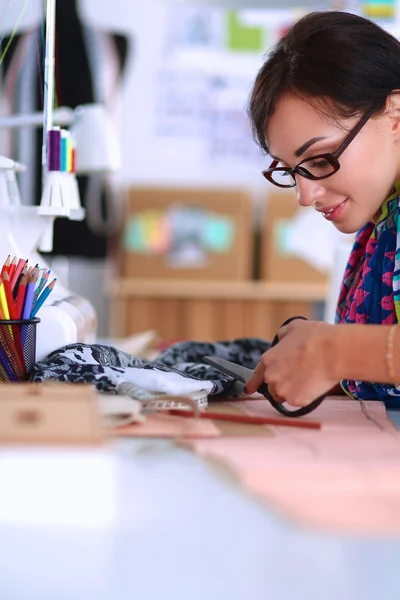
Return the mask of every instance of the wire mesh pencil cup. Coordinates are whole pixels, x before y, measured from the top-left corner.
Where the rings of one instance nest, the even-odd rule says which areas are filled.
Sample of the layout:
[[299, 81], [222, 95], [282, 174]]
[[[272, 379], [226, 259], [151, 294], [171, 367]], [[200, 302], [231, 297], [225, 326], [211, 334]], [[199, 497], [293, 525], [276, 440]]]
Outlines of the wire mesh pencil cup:
[[10, 320], [0, 320], [0, 382], [15, 382], [26, 381], [29, 377], [30, 372], [35, 363], [36, 357], [36, 327], [40, 320], [38, 317], [32, 319]]

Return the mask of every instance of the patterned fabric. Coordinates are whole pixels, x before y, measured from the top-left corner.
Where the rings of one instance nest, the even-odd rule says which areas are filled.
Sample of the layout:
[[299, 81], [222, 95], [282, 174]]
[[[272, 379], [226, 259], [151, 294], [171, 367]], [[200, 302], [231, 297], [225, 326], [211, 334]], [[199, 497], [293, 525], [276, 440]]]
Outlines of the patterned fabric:
[[[399, 193], [400, 185], [396, 185], [396, 190], [382, 205], [375, 222], [369, 222], [359, 231], [347, 264], [339, 298], [336, 316], [336, 323], [351, 323], [391, 325], [400, 321], [400, 235], [398, 226], [400, 205]], [[343, 390], [354, 398], [377, 399], [393, 405], [400, 405], [400, 391], [392, 385], [371, 383], [359, 381], [345, 380], [341, 382]]]
[[[118, 393], [118, 386], [128, 381], [139, 384], [143, 379], [143, 370], [150, 370], [157, 373], [159, 385], [163, 393], [169, 385], [169, 393], [181, 394], [188, 390], [188, 379], [203, 382], [197, 389], [205, 388], [211, 396], [228, 394], [234, 382], [232, 378], [223, 374], [218, 370], [202, 362], [204, 355], [215, 355], [253, 369], [258, 362], [260, 357], [268, 348], [270, 344], [264, 340], [257, 338], [240, 339], [213, 343], [191, 342], [184, 342], [173, 345], [160, 354], [155, 362], [145, 361], [109, 346], [99, 345], [71, 344], [51, 353], [46, 359], [35, 364], [31, 376], [31, 381], [42, 382], [48, 379], [54, 379], [65, 382], [80, 383], [93, 383], [99, 391]], [[175, 374], [182, 377], [174, 378], [173, 383], [167, 374]], [[171, 385], [175, 386], [171, 392]]]

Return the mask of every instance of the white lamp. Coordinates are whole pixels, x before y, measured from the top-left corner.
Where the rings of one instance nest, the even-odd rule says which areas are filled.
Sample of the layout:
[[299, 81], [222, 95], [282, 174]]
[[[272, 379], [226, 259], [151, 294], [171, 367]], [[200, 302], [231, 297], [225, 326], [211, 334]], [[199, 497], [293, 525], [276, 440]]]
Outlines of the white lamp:
[[76, 146], [76, 172], [81, 173], [106, 172], [114, 172], [119, 170], [121, 166], [121, 154], [119, 145], [115, 131], [108, 113], [103, 105], [99, 104], [89, 104], [78, 106], [74, 112], [74, 119], [70, 128], [71, 134]]

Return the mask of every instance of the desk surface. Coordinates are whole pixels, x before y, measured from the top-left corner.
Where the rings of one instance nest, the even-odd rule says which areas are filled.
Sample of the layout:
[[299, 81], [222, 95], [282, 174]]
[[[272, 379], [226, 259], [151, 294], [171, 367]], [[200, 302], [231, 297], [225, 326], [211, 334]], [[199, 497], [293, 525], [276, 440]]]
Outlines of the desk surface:
[[[345, 538], [318, 534], [294, 528], [245, 495], [226, 478], [220, 477], [193, 455], [167, 441], [155, 440], [122, 440], [117, 442], [119, 499], [117, 521], [113, 527], [85, 531], [81, 528], [0, 526], [0, 596], [2, 600], [143, 600], [160, 598], [175, 600], [265, 600], [269, 599], [340, 600], [398, 600], [400, 592], [400, 539]], [[400, 424], [400, 414], [394, 418]]]

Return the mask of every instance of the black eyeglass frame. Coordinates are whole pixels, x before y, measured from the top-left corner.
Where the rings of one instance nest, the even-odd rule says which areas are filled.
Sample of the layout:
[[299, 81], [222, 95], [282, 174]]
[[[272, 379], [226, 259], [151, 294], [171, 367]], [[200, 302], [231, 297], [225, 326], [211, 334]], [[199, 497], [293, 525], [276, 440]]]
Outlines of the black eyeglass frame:
[[[375, 112], [371, 110], [364, 114], [364, 115], [336, 150], [332, 153], [325, 153], [309, 157], [301, 161], [292, 169], [285, 167], [275, 167], [280, 162], [274, 159], [268, 169], [262, 171], [262, 175], [269, 181], [276, 186], [283, 188], [291, 188], [296, 186], [295, 174], [297, 173], [307, 179], [314, 180], [321, 180], [330, 177], [340, 169], [340, 164], [338, 160], [341, 155]], [[305, 163], [317, 159], [324, 159], [332, 166], [333, 171], [327, 175], [317, 176], [313, 175], [301, 165]], [[288, 173], [293, 179], [293, 183], [288, 185], [278, 183], [272, 179], [273, 173], [278, 171]]]

